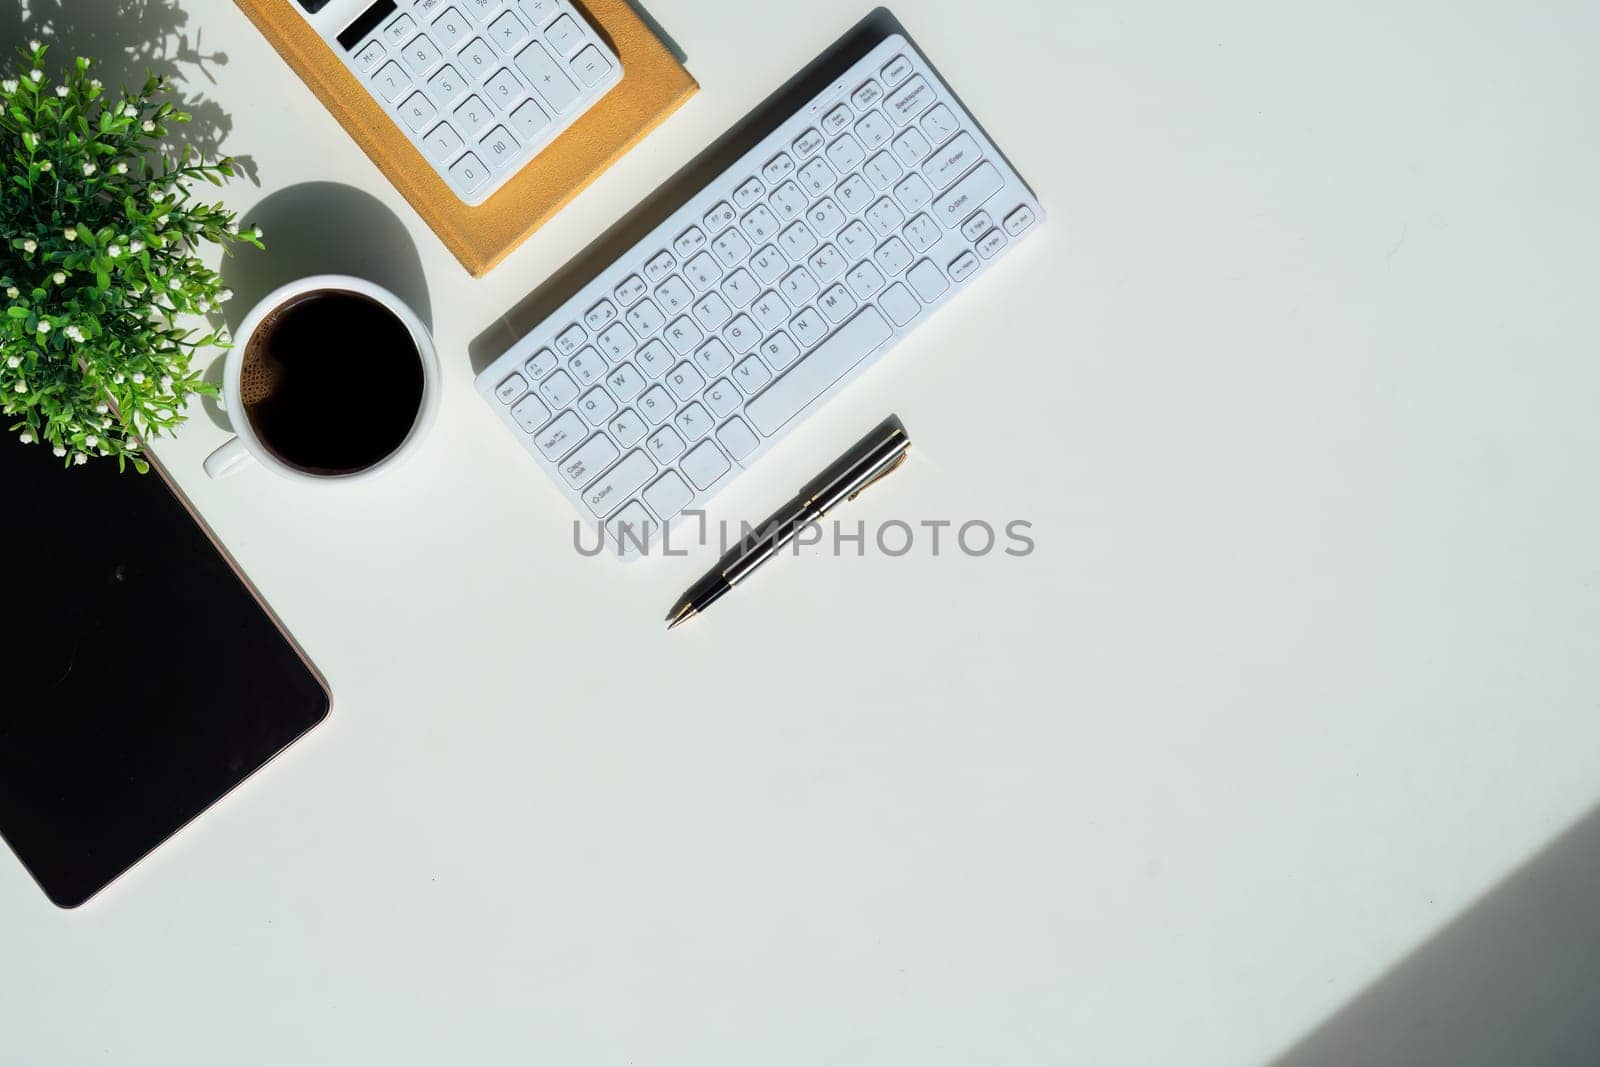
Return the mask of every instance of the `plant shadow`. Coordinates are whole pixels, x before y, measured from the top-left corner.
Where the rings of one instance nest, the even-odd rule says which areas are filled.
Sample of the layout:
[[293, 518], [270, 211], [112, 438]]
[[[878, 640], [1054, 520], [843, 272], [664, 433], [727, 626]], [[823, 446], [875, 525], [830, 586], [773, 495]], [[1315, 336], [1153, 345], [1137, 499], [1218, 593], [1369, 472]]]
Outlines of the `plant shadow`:
[[[202, 30], [176, 0], [26, 0], [0, 0], [0, 57], [8, 62], [27, 41], [38, 40], [54, 49], [46, 64], [54, 70], [78, 55], [94, 60], [93, 72], [110, 90], [141, 87], [149, 75], [166, 78], [173, 104], [193, 117], [179, 137], [209, 159], [227, 155], [226, 142], [233, 129], [232, 119], [217, 102], [206, 95], [206, 85], [215, 84], [214, 69], [228, 64], [227, 54], [205, 49]], [[234, 155], [240, 173], [259, 187], [257, 166], [251, 157]]]

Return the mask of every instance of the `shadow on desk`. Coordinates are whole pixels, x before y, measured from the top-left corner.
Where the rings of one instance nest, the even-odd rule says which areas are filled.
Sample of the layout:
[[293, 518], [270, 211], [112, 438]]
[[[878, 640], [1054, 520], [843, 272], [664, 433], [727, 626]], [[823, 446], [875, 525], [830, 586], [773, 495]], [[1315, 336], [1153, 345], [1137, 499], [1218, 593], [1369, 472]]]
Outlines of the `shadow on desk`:
[[1393, 1064], [1414, 1067], [1570, 1067], [1600, 1063], [1600, 861], [1600, 810], [1596, 810], [1274, 1062], [1271, 1067], [1380, 1067]]
[[[94, 60], [92, 75], [103, 80], [109, 93], [124, 87], [139, 89], [150, 74], [166, 78], [174, 104], [191, 115], [191, 122], [182, 127], [177, 139], [190, 144], [207, 160], [228, 154], [226, 142], [234, 127], [230, 116], [205, 95], [204, 84], [215, 84], [213, 70], [230, 62], [226, 54], [205, 49], [203, 26], [195, 25], [178, 0], [26, 0], [0, 0], [0, 49], [6, 59], [15, 59], [15, 49], [34, 39], [51, 47], [46, 69], [61, 69], [79, 55]], [[240, 172], [257, 185], [257, 167], [250, 156], [233, 156]]]
[[672, 176], [639, 205], [565, 265], [544, 284], [470, 343], [469, 356], [474, 374], [479, 373], [731, 165], [887, 35], [906, 31], [887, 9], [879, 7], [868, 14], [828, 48], [821, 55], [733, 125], [731, 129]]

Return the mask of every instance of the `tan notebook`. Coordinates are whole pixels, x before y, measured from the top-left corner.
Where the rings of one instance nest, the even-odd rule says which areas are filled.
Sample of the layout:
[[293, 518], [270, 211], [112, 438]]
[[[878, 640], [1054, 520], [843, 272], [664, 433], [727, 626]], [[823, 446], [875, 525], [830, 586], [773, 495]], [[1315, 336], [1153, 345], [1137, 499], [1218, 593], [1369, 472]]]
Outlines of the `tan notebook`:
[[624, 0], [573, 0], [621, 59], [624, 75], [619, 83], [479, 208], [465, 206], [288, 0], [234, 0], [256, 26], [475, 278], [485, 274], [697, 91], [699, 85]]

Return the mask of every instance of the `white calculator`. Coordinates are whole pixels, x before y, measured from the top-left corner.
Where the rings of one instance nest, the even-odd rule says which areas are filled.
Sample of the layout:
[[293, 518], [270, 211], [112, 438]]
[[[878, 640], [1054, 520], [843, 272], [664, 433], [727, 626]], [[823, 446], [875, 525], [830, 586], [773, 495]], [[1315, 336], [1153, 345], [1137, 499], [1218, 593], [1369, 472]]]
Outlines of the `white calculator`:
[[482, 203], [620, 81], [623, 73], [618, 57], [568, 0], [284, 0], [295, 4], [463, 202], [472, 207]]

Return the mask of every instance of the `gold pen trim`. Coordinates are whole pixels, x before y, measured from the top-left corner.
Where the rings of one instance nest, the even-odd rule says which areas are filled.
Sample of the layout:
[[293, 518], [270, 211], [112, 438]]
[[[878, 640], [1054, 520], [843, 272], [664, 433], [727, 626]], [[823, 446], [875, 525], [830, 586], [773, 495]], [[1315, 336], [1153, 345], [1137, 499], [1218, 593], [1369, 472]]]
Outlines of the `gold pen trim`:
[[856, 489], [846, 497], [846, 502], [852, 502], [869, 488], [897, 470], [905, 463], [909, 455], [909, 444], [891, 464], [890, 464]]

